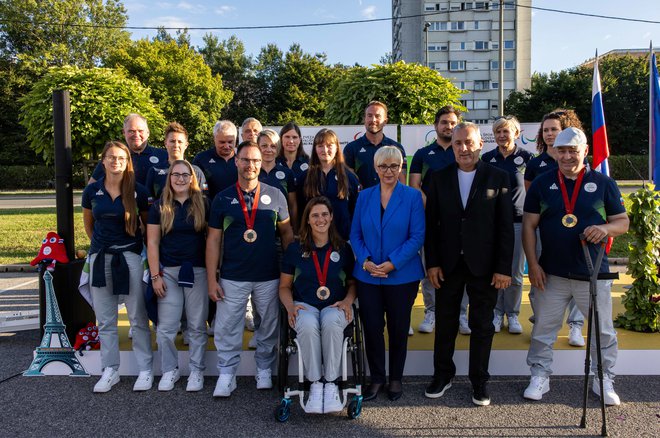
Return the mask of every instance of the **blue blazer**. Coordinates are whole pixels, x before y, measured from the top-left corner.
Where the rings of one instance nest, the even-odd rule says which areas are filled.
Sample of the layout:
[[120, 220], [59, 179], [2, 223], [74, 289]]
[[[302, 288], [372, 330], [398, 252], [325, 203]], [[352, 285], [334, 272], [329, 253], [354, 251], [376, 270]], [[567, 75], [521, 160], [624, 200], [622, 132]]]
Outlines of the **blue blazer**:
[[[390, 285], [403, 284], [423, 279], [425, 275], [419, 252], [423, 245], [425, 234], [425, 216], [421, 192], [397, 182], [381, 221], [381, 195], [380, 184], [364, 190], [359, 193], [353, 218], [350, 239], [356, 258], [354, 277], [364, 283]], [[368, 256], [376, 265], [390, 260], [396, 268], [385, 278], [375, 278], [361, 268]]]

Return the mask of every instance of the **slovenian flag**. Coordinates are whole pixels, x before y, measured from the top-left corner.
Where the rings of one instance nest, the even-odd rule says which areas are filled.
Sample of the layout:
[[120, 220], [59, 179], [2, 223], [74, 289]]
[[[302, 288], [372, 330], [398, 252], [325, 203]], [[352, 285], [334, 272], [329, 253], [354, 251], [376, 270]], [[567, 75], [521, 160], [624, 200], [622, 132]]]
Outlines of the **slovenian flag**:
[[608, 176], [610, 176], [608, 162], [609, 152], [604, 114], [602, 99], [601, 84], [598, 66], [598, 56], [596, 52], [596, 57], [594, 65], [592, 93], [592, 110], [591, 115], [592, 121], [593, 165], [594, 169]]
[[650, 150], [650, 176], [655, 185], [655, 190], [660, 190], [660, 78], [658, 72], [655, 55], [651, 49], [652, 56], [650, 58], [650, 88], [649, 92], [650, 112], [649, 146]]

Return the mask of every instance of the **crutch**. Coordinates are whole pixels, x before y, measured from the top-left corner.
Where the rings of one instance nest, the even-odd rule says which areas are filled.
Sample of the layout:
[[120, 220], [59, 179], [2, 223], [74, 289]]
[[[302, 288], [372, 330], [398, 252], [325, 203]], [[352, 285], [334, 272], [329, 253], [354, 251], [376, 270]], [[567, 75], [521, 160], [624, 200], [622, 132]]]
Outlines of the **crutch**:
[[589, 274], [589, 276], [569, 274], [569, 278], [577, 280], [588, 281], [590, 284], [589, 289], [590, 293], [588, 317], [587, 320], [588, 324], [583, 391], [583, 403], [582, 416], [580, 424], [580, 428], [586, 428], [586, 416], [588, 393], [588, 383], [590, 368], [590, 350], [591, 346], [592, 322], [595, 333], [597, 360], [597, 374], [600, 386], [600, 399], [602, 418], [601, 436], [607, 436], [606, 415], [605, 406], [602, 362], [600, 332], [599, 315], [597, 303], [597, 281], [600, 279], [618, 279], [618, 273], [599, 273], [602, 262], [605, 252], [605, 248], [607, 241], [607, 237], [596, 244], [600, 246], [594, 264], [589, 251], [589, 243], [582, 232], [579, 236]]

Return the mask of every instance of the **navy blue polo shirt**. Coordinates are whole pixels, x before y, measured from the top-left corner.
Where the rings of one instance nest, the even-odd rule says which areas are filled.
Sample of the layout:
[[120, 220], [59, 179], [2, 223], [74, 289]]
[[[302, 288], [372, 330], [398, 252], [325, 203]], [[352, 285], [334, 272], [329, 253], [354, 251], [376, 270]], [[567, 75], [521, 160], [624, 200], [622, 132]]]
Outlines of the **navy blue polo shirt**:
[[451, 146], [446, 149], [441, 146], [435, 141], [434, 142], [417, 150], [413, 156], [409, 171], [410, 174], [421, 174], [421, 188], [425, 192], [429, 180], [428, 176], [434, 171], [440, 170], [455, 162], [455, 155]]
[[405, 173], [407, 166], [406, 154], [402, 145], [394, 140], [384, 136], [380, 144], [374, 145], [368, 140], [366, 134], [361, 137], [347, 144], [343, 151], [346, 164], [356, 172], [362, 188], [367, 188], [375, 185], [379, 183], [379, 178], [374, 166], [374, 156], [376, 151], [383, 146], [395, 146], [400, 149], [403, 157], [403, 170]]
[[[151, 167], [159, 166], [160, 167], [168, 165], [168, 154], [165, 149], [153, 147], [147, 144], [147, 145], [142, 152], [138, 153], [131, 151], [131, 158], [137, 183], [144, 185], [145, 184], [148, 171]], [[105, 169], [101, 160], [97, 165], [92, 174], [91, 177], [98, 180], [105, 175]]]
[[524, 179], [527, 181], [532, 182], [539, 175], [551, 170], [555, 170], [559, 167], [557, 163], [546, 151], [535, 157], [530, 160], [527, 165], [525, 172]]
[[[167, 167], [153, 167], [148, 170], [145, 186], [154, 200], [159, 199], [163, 190], [167, 183], [167, 174], [169, 170], [169, 166]], [[207, 185], [205, 176], [202, 170], [197, 166], [193, 165], [193, 170], [198, 180], [199, 186], [203, 193], [206, 194], [208, 186]]]
[[228, 280], [253, 282], [273, 280], [279, 278], [279, 269], [276, 243], [277, 223], [287, 220], [289, 216], [286, 199], [280, 190], [261, 182], [260, 197], [254, 227], [258, 237], [255, 242], [249, 243], [244, 240], [243, 235], [247, 228], [235, 184], [217, 194], [213, 201], [209, 218], [209, 226], [223, 231], [223, 252], [221, 270], [221, 277]]
[[[166, 234], [161, 236], [159, 248], [159, 260], [162, 265], [167, 267], [178, 266], [187, 261], [192, 263], [194, 267], [205, 267], [205, 245], [206, 247], [205, 227], [199, 232], [194, 229], [194, 219], [188, 215], [191, 204], [190, 197], [182, 204], [175, 200], [174, 201], [175, 210], [172, 229]], [[148, 224], [155, 225], [160, 225], [161, 213], [160, 215], [161, 201], [157, 200], [151, 207], [149, 211]], [[205, 216], [208, 216], [208, 208], [205, 208]]]
[[216, 151], [215, 146], [196, 155], [193, 160], [192, 164], [200, 167], [203, 171], [205, 175], [208, 188], [208, 197], [212, 200], [218, 193], [235, 184], [238, 178], [237, 173], [237, 169], [234, 156], [227, 160], [219, 156]]
[[[306, 172], [309, 167], [309, 159], [303, 156], [300, 156], [295, 159], [290, 170], [292, 170], [294, 175], [296, 185], [298, 185], [302, 179], [304, 172]], [[288, 167], [286, 157], [277, 157], [276, 161], [285, 167]]]
[[[320, 285], [312, 256], [303, 252], [300, 243], [296, 241], [290, 244], [285, 253], [282, 262], [282, 273], [293, 275], [293, 299], [313, 306], [320, 310], [345, 298], [347, 291], [347, 281], [352, 278], [352, 272], [354, 268], [355, 260], [351, 247], [347, 242], [340, 251], [333, 250], [330, 255], [326, 284], [330, 291], [330, 296], [325, 300], [320, 300], [315, 293]], [[321, 271], [323, 268], [329, 244], [316, 250]]]
[[521, 223], [522, 219], [525, 196], [524, 176], [527, 163], [533, 158], [533, 155], [525, 149], [515, 146], [514, 151], [505, 158], [497, 147], [494, 149], [482, 155], [481, 159], [488, 164], [506, 171], [509, 175], [512, 198], [514, 209], [514, 222]]
[[[338, 194], [339, 190], [336, 170], [333, 167], [326, 175], [320, 170], [318, 171], [323, 179], [323, 184], [320, 189], [321, 195], [327, 197], [330, 201], [333, 208], [333, 221], [337, 230], [341, 237], [345, 240], [349, 239], [351, 225], [360, 186], [357, 176], [346, 166], [345, 171], [348, 177], [349, 189], [348, 197], [345, 199], [339, 199]], [[304, 200], [300, 210], [301, 214], [309, 200], [304, 193], [304, 183], [307, 177], [309, 170], [303, 174], [303, 184], [300, 184], [298, 193], [299, 199]]]
[[[542, 246], [542, 251], [539, 263], [547, 274], [568, 278], [569, 273], [588, 276], [588, 271], [578, 235], [588, 226], [604, 224], [607, 217], [626, 212], [623, 200], [615, 181], [599, 172], [588, 169], [585, 172], [574, 212], [578, 220], [577, 225], [570, 229], [562, 225], [562, 218], [566, 213], [557, 171], [545, 172], [535, 179], [530, 187], [526, 197], [524, 212], [540, 214], [539, 228]], [[576, 181], [564, 177], [570, 201]], [[610, 272], [606, 255], [599, 272]], [[590, 244], [592, 260], [596, 258], [596, 248]]]
[[[135, 236], [127, 235], [125, 228], [124, 208], [121, 195], [113, 200], [104, 187], [104, 175], [100, 179], [86, 186], [83, 192], [81, 203], [82, 207], [91, 210], [94, 220], [93, 233], [89, 253], [94, 254], [105, 248], [115, 245], [122, 246], [132, 244], [137, 244], [140, 252], [143, 244], [141, 229], [138, 225]], [[136, 183], [135, 190], [135, 195], [139, 212], [148, 211], [148, 192], [143, 185]]]
[[295, 192], [296, 188], [296, 184], [293, 171], [286, 166], [277, 163], [274, 168], [269, 172], [262, 167], [259, 176], [259, 181], [280, 189], [286, 198], [289, 193]]

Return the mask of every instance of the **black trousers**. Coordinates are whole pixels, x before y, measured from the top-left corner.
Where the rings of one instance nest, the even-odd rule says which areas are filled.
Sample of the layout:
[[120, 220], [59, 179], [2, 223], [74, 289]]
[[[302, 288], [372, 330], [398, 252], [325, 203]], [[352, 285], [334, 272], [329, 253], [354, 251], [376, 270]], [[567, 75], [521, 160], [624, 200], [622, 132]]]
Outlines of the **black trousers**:
[[365, 343], [365, 350], [369, 366], [372, 383], [386, 383], [384, 331], [386, 320], [389, 339], [389, 381], [402, 379], [407, 352], [408, 331], [410, 326], [410, 314], [418, 291], [419, 281], [397, 285], [375, 285], [357, 281], [357, 290], [360, 314], [363, 324]]
[[436, 318], [434, 352], [434, 378], [445, 379], [454, 377], [456, 373], [456, 367], [453, 360], [455, 345], [459, 324], [460, 305], [465, 288], [469, 298], [469, 325], [471, 329], [469, 356], [469, 377], [473, 385], [486, 382], [490, 376], [488, 372], [490, 354], [494, 332], [493, 319], [493, 313], [497, 298], [497, 290], [490, 284], [493, 276], [473, 276], [462, 258], [454, 271], [448, 274], [444, 273], [445, 280], [435, 292], [436, 302]]

